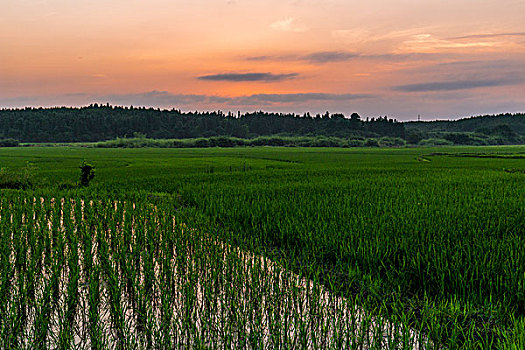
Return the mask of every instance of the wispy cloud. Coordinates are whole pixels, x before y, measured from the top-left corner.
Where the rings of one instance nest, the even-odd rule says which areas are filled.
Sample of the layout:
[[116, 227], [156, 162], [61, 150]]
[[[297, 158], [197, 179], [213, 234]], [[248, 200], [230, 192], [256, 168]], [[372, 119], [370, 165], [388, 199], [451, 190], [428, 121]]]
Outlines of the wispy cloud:
[[504, 47], [512, 41], [516, 41], [525, 36], [525, 32], [511, 32], [479, 33], [446, 37], [435, 34], [440, 28], [431, 27], [416, 27], [405, 30], [399, 30], [382, 33], [359, 28], [353, 29], [347, 29], [333, 30], [331, 34], [335, 40], [359, 47], [362, 45], [382, 45], [390, 48], [399, 53], [406, 53], [439, 52], [445, 50], [450, 51], [474, 48], [491, 50], [497, 47]]
[[457, 81], [485, 83], [489, 84], [492, 83], [497, 84], [488, 86], [492, 86], [525, 84], [525, 67], [521, 58], [518, 57], [506, 59], [488, 59], [478, 60], [474, 59], [466, 60], [457, 60], [439, 63], [434, 62], [408, 68], [400, 71], [405, 77], [422, 82], [457, 82]]
[[432, 60], [445, 58], [451, 58], [456, 56], [452, 53], [446, 53], [448, 54], [441, 53], [411, 52], [409, 53], [395, 53], [375, 54], [371, 54], [361, 55], [358, 57], [365, 59], [384, 61], [390, 61], [394, 62], [403, 61], [417, 61]]
[[296, 19], [294, 17], [290, 17], [282, 20], [280, 20], [270, 24], [270, 28], [274, 29], [274, 30], [290, 32], [304, 32], [308, 30], [308, 28], [307, 27], [296, 23]]
[[[460, 38], [452, 39], [441, 39], [429, 33], [420, 33], [422, 34], [413, 35], [405, 40], [400, 44], [399, 49], [405, 52], [438, 52], [444, 50], [473, 49], [473, 48], [482, 49], [490, 49], [495, 47], [502, 46], [501, 42], [490, 40], [484, 40], [481, 38], [472, 36], [468, 39], [477, 39], [475, 40], [457, 40]], [[465, 36], [463, 39], [467, 39]]]
[[273, 82], [293, 79], [297, 77], [298, 73], [279, 74], [267, 73], [226, 73], [206, 75], [197, 77], [198, 80], [218, 81], [241, 82], [255, 82], [259, 81], [264, 82]]
[[445, 91], [466, 90], [485, 87], [492, 87], [516, 84], [518, 81], [514, 79], [502, 79], [498, 80], [464, 80], [456, 81], [434, 82], [427, 82], [394, 86], [393, 90], [405, 92], [426, 92]]
[[356, 58], [360, 54], [350, 52], [340, 51], [326, 51], [322, 52], [315, 52], [308, 55], [302, 57], [303, 60], [309, 61], [313, 63], [321, 63], [338, 62], [345, 61]]
[[358, 53], [345, 51], [318, 51], [307, 54], [298, 54], [276, 55], [269, 55], [249, 56], [244, 58], [244, 60], [249, 61], [282, 61], [286, 62], [295, 61], [293, 62], [303, 61], [308, 62], [314, 64], [322, 64], [347, 61], [362, 56]]
[[263, 61], [272, 60], [273, 58], [273, 56], [263, 55], [259, 55], [261, 56], [249, 56], [244, 58], [245, 60], [250, 61]]
[[487, 34], [489, 33], [483, 34], [476, 34], [461, 36], [448, 38], [448, 40], [452, 40], [473, 39], [485, 39], [504, 37], [514, 37], [525, 36], [525, 32], [513, 32], [509, 33], [497, 33]]
[[100, 96], [97, 100], [105, 101], [105, 100], [121, 104], [150, 105], [189, 105], [198, 103], [211, 104], [246, 105], [270, 104], [291, 103], [313, 101], [342, 101], [368, 98], [372, 95], [362, 94], [335, 94], [318, 92], [302, 93], [264, 94], [256, 94], [240, 96], [231, 96], [201, 95], [197, 94], [193, 95], [174, 94], [164, 91], [153, 91], [144, 93]]
[[287, 94], [255, 94], [247, 96], [234, 97], [231, 102], [238, 104], [243, 104], [254, 105], [262, 103], [290, 103], [314, 101], [344, 101], [368, 98], [373, 96], [366, 94], [349, 94], [313, 93], [289, 93]]
[[243, 60], [248, 61], [253, 61], [257, 62], [262, 61], [274, 61], [283, 62], [298, 61], [300, 60], [300, 56], [296, 54], [288, 54], [286, 55], [267, 55], [249, 56], [242, 58]]
[[404, 40], [418, 34], [424, 33], [433, 28], [421, 27], [414, 27], [409, 29], [397, 30], [386, 32], [376, 32], [360, 28], [346, 29], [333, 30], [331, 34], [335, 40], [344, 42], [348, 44], [360, 44], [371, 43], [386, 42]]
[[351, 61], [356, 59], [367, 60], [398, 61], [407, 61], [432, 59], [441, 58], [444, 56], [451, 57], [451, 53], [447, 55], [438, 53], [396, 53], [374, 54], [366, 54], [357, 52], [343, 51], [320, 51], [307, 54], [270, 55], [249, 56], [244, 58], [244, 60], [257, 62], [262, 61], [278, 61], [287, 62], [291, 61], [298, 62], [302, 61], [311, 63], [312, 64], [324, 64]]
[[514, 58], [514, 59], [465, 60], [461, 60], [432, 64], [431, 66], [421, 67], [414, 71], [419, 72], [440, 72], [442, 71], [449, 72], [460, 71], [464, 74], [469, 73], [478, 75], [483, 74], [496, 74], [501, 77], [502, 75], [509, 76], [514, 76], [515, 78], [518, 76], [525, 77], [525, 67], [522, 60]]

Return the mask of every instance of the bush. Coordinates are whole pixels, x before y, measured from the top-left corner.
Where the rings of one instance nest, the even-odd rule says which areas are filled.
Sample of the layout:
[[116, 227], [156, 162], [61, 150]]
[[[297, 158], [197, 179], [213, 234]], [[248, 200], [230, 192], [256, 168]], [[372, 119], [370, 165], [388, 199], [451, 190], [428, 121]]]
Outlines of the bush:
[[380, 146], [387, 147], [401, 146], [405, 146], [406, 145], [406, 141], [404, 139], [396, 137], [382, 137], [379, 141]]
[[80, 186], [85, 187], [89, 186], [89, 184], [94, 177], [95, 176], [94, 167], [84, 161], [79, 168], [80, 168], [81, 172], [80, 177]]
[[118, 138], [114, 140], [99, 142], [96, 145], [96, 147], [103, 148], [141, 148], [148, 147], [167, 148], [174, 147], [170, 142], [166, 140], [162, 140], [148, 139], [142, 136], [135, 138]]
[[262, 140], [263, 141], [263, 145], [272, 146], [285, 146], [290, 143], [289, 142], [289, 141], [279, 137], [269, 137]]
[[234, 147], [238, 144], [235, 139], [228, 137], [222, 136], [218, 136], [220, 137], [211, 137], [209, 140], [210, 146], [215, 147]]
[[427, 138], [429, 139], [424, 139], [420, 141], [419, 141], [418, 145], [421, 146], [450, 146], [454, 144], [454, 143], [448, 140], [440, 138]]
[[195, 140], [194, 145], [195, 147], [204, 148], [209, 147], [210, 145], [209, 140], [205, 138], [200, 138]]
[[0, 147], [15, 147], [19, 146], [19, 141], [15, 139], [9, 138], [5, 139], [0, 139]]
[[349, 139], [348, 142], [348, 147], [363, 147], [364, 143], [364, 140], [360, 139]]
[[483, 134], [468, 133], [456, 132], [451, 132], [449, 133], [444, 133], [443, 137], [447, 140], [452, 142], [458, 145], [466, 145], [479, 146], [492, 144], [489, 141], [489, 137]]
[[172, 143], [172, 147], [175, 148], [183, 148], [185, 147], [185, 143], [183, 141], [179, 140], [173, 140]]
[[325, 137], [318, 137], [314, 139], [313, 144], [314, 147], [340, 147], [343, 145], [339, 142], [341, 139]]
[[371, 138], [367, 139], [366, 139], [363, 145], [363, 146], [368, 147], [379, 147], [380, 145], [377, 139]]

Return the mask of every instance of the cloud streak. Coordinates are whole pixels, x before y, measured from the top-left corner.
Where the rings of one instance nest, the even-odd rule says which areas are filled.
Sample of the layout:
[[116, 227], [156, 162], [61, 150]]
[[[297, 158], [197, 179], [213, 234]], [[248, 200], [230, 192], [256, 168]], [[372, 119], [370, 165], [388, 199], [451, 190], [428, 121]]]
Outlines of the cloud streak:
[[486, 39], [503, 37], [516, 36], [525, 36], [525, 32], [512, 32], [510, 33], [505, 33], [485, 34], [475, 34], [448, 38], [448, 40], [453, 40], [472, 39]]
[[323, 64], [337, 62], [342, 62], [351, 60], [362, 56], [361, 54], [353, 52], [341, 51], [318, 51], [303, 55], [298, 54], [282, 55], [269, 55], [249, 56], [244, 58], [244, 60], [249, 61], [266, 61], [297, 62], [303, 61], [308, 62], [314, 64]]
[[[243, 57], [245, 61], [260, 62], [266, 61], [293, 62], [307, 62], [313, 64], [325, 64], [358, 60], [365, 60], [400, 61], [415, 61], [441, 58], [446, 55], [437, 53], [396, 53], [374, 54], [365, 54], [357, 52], [341, 51], [318, 51], [303, 55], [298, 54], [292, 55], [264, 55]], [[450, 53], [447, 57], [451, 57]]]
[[295, 93], [273, 94], [256, 94], [240, 96], [232, 96], [202, 95], [196, 94], [192, 95], [180, 94], [174, 94], [164, 91], [152, 91], [143, 93], [99, 96], [95, 99], [102, 101], [111, 101], [112, 103], [142, 105], [189, 105], [198, 103], [219, 104], [242, 105], [272, 104], [305, 102], [312, 101], [340, 101], [362, 99], [371, 97], [371, 95], [365, 94], [335, 94], [318, 92], [312, 93]]
[[259, 56], [250, 56], [243, 58], [247, 61], [263, 61], [272, 60], [273, 58], [272, 56], [266, 55], [261, 55]]
[[254, 95], [236, 97], [232, 98], [231, 102], [237, 104], [246, 104], [250, 105], [274, 103], [278, 104], [285, 103], [312, 102], [310, 101], [345, 101], [368, 98], [373, 96], [366, 94], [341, 94], [319, 93], [292, 93], [288, 94], [252, 94]]
[[293, 79], [297, 77], [298, 73], [279, 74], [267, 73], [226, 73], [206, 75], [197, 77], [197, 79], [201, 80], [210, 81], [218, 81], [241, 82], [255, 82], [259, 81], [264, 82], [274, 82]]
[[315, 52], [308, 55], [302, 57], [302, 59], [313, 63], [318, 63], [322, 64], [323, 63], [338, 62], [347, 61], [359, 57], [359, 54], [355, 53], [340, 51], [326, 51], [324, 52]]
[[465, 80], [457, 81], [435, 82], [431, 82], [408, 84], [395, 86], [391, 89], [398, 91], [405, 92], [426, 92], [447, 91], [466, 90], [478, 88], [512, 85], [518, 82], [516, 79], [502, 79], [496, 80]]

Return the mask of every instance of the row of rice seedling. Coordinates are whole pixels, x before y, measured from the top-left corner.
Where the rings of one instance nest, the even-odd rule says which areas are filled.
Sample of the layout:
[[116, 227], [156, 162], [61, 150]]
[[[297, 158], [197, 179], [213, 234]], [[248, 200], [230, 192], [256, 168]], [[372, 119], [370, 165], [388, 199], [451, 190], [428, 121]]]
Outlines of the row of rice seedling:
[[0, 231], [1, 271], [0, 348], [89, 348], [93, 349], [166, 348], [303, 348], [307, 349], [350, 348], [412, 348], [433, 346], [422, 332], [411, 327], [410, 320], [394, 319], [377, 316], [385, 313], [380, 310], [363, 310], [359, 294], [350, 298], [329, 292], [319, 281], [320, 270], [312, 268], [308, 277], [293, 273], [284, 261], [278, 263], [224, 243], [208, 232], [187, 225], [188, 216], [183, 217], [167, 205], [128, 201], [38, 198], [9, 194], [0, 198]]

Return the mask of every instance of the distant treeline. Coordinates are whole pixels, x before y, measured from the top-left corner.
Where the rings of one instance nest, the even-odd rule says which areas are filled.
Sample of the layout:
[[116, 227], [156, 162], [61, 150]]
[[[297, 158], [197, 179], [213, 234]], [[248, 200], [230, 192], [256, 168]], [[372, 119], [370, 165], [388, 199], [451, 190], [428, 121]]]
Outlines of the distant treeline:
[[240, 114], [226, 114], [220, 111], [212, 112], [194, 112], [184, 113], [179, 110], [167, 110], [126, 107], [120, 107], [92, 105], [84, 108], [35, 108], [0, 110], [0, 138], [10, 138], [17, 139], [21, 142], [93, 142], [133, 136], [137, 132], [153, 139], [178, 139], [219, 136], [228, 136], [242, 138], [250, 138], [280, 134], [291, 136], [328, 136], [343, 137], [354, 136], [377, 137], [387, 136], [404, 137], [404, 128], [402, 124], [386, 117], [373, 118], [363, 122], [355, 112], [349, 119], [341, 114], [326, 114], [313, 116], [308, 113], [304, 115], [260, 112]]
[[400, 139], [409, 144], [509, 144], [524, 143], [525, 127], [523, 114], [478, 117], [455, 122], [402, 123], [385, 116], [363, 119], [356, 113], [349, 115], [324, 113], [315, 115], [307, 113], [300, 115], [292, 113], [269, 113], [261, 111], [251, 113], [195, 112], [182, 112], [176, 109], [164, 110], [148, 108], [119, 107], [95, 104], [87, 107], [77, 108], [62, 107], [50, 108], [0, 109], [0, 146], [11, 146], [18, 142], [27, 143], [50, 143], [95, 142], [131, 138], [138, 133], [145, 136], [141, 139], [193, 139], [203, 144], [205, 140], [221, 137], [232, 139], [253, 140], [243, 142], [253, 144], [255, 139], [263, 137], [276, 136], [283, 140], [299, 137], [320, 138], [324, 140], [331, 138], [344, 139], [344, 144], [357, 143], [366, 143], [366, 140]]

